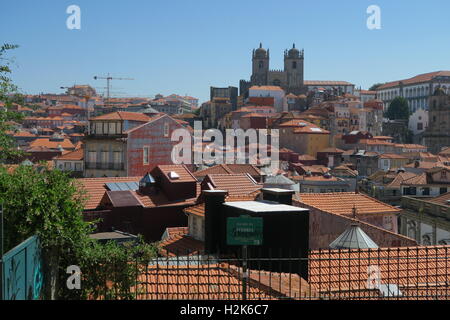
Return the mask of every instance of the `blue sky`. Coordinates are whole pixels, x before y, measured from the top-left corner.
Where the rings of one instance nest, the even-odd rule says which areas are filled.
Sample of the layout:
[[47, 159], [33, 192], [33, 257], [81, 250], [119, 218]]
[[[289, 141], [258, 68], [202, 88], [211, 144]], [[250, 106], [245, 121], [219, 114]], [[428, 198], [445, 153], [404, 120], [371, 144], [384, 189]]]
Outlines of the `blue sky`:
[[[112, 82], [113, 91], [126, 95], [150, 96], [157, 93], [168, 94], [175, 93], [196, 96], [203, 102], [209, 98], [209, 86], [238, 86], [240, 79], [249, 79], [251, 71], [251, 50], [261, 43], [271, 52], [271, 68], [283, 68], [283, 51], [295, 42], [297, 48], [305, 49], [305, 80], [345, 80], [367, 89], [373, 83], [395, 80], [427, 72], [450, 69], [450, 18], [450, 0], [411, 1], [407, 0], [351, 0], [279, 1], [229, 0], [225, 1], [183, 0], [112, 1], [102, 0], [35, 0], [3, 1], [0, 13], [0, 41], [21, 45], [10, 55], [15, 58], [13, 80], [25, 93], [62, 92], [58, 87], [87, 83], [95, 87], [105, 87], [105, 81], [93, 80], [93, 76], [109, 73], [117, 77], [130, 77], [136, 80]], [[69, 30], [66, 26], [66, 8], [73, 3], [81, 8], [81, 30]], [[370, 30], [366, 27], [367, 7], [374, 4], [381, 8], [381, 30]]]

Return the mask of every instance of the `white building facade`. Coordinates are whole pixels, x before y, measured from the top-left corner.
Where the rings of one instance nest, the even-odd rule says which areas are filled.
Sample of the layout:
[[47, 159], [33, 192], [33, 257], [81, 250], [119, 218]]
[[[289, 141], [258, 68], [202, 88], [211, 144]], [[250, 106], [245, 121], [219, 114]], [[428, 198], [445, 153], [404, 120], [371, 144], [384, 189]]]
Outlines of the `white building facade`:
[[428, 110], [428, 99], [434, 92], [436, 88], [440, 87], [444, 89], [446, 93], [450, 93], [450, 71], [440, 71], [418, 75], [408, 79], [391, 82], [386, 83], [377, 88], [377, 98], [383, 101], [385, 111], [395, 97], [404, 97], [408, 102], [410, 110], [412, 113], [419, 109]]

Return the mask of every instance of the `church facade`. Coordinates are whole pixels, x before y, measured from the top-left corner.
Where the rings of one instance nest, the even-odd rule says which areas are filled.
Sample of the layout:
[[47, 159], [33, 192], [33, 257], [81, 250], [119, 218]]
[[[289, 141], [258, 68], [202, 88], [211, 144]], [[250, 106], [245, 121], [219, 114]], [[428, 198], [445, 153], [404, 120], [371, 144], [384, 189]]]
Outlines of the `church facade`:
[[301, 94], [306, 92], [306, 88], [304, 84], [304, 50], [297, 50], [294, 43], [292, 48], [284, 52], [284, 70], [273, 70], [269, 69], [270, 57], [269, 49], [263, 49], [261, 42], [259, 48], [253, 50], [252, 55], [252, 73], [250, 81], [242, 80], [240, 82], [240, 95], [244, 97], [248, 97], [248, 89], [252, 86], [280, 86], [286, 93]]

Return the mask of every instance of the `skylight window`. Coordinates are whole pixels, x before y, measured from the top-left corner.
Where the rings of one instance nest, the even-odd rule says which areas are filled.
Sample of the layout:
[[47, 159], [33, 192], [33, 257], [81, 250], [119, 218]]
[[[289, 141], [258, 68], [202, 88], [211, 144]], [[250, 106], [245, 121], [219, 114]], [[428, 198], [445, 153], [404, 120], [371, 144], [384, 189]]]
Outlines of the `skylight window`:
[[174, 171], [170, 171], [168, 175], [170, 176], [168, 177], [172, 179], [176, 180], [174, 179], [178, 179], [180, 178], [179, 174], [178, 174]]

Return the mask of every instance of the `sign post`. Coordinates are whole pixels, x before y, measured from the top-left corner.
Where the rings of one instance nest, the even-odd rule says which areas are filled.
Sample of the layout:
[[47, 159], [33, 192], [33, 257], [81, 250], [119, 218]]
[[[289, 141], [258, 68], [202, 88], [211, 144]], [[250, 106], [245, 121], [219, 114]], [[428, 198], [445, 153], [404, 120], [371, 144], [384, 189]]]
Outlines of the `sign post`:
[[242, 246], [242, 256], [243, 260], [242, 265], [243, 278], [242, 285], [242, 296], [243, 300], [247, 300], [247, 291], [248, 271], [247, 267], [248, 257], [248, 245], [262, 245], [263, 237], [263, 218], [259, 217], [251, 217], [247, 215], [242, 215], [239, 217], [231, 217], [227, 218], [227, 245], [238, 245]]

